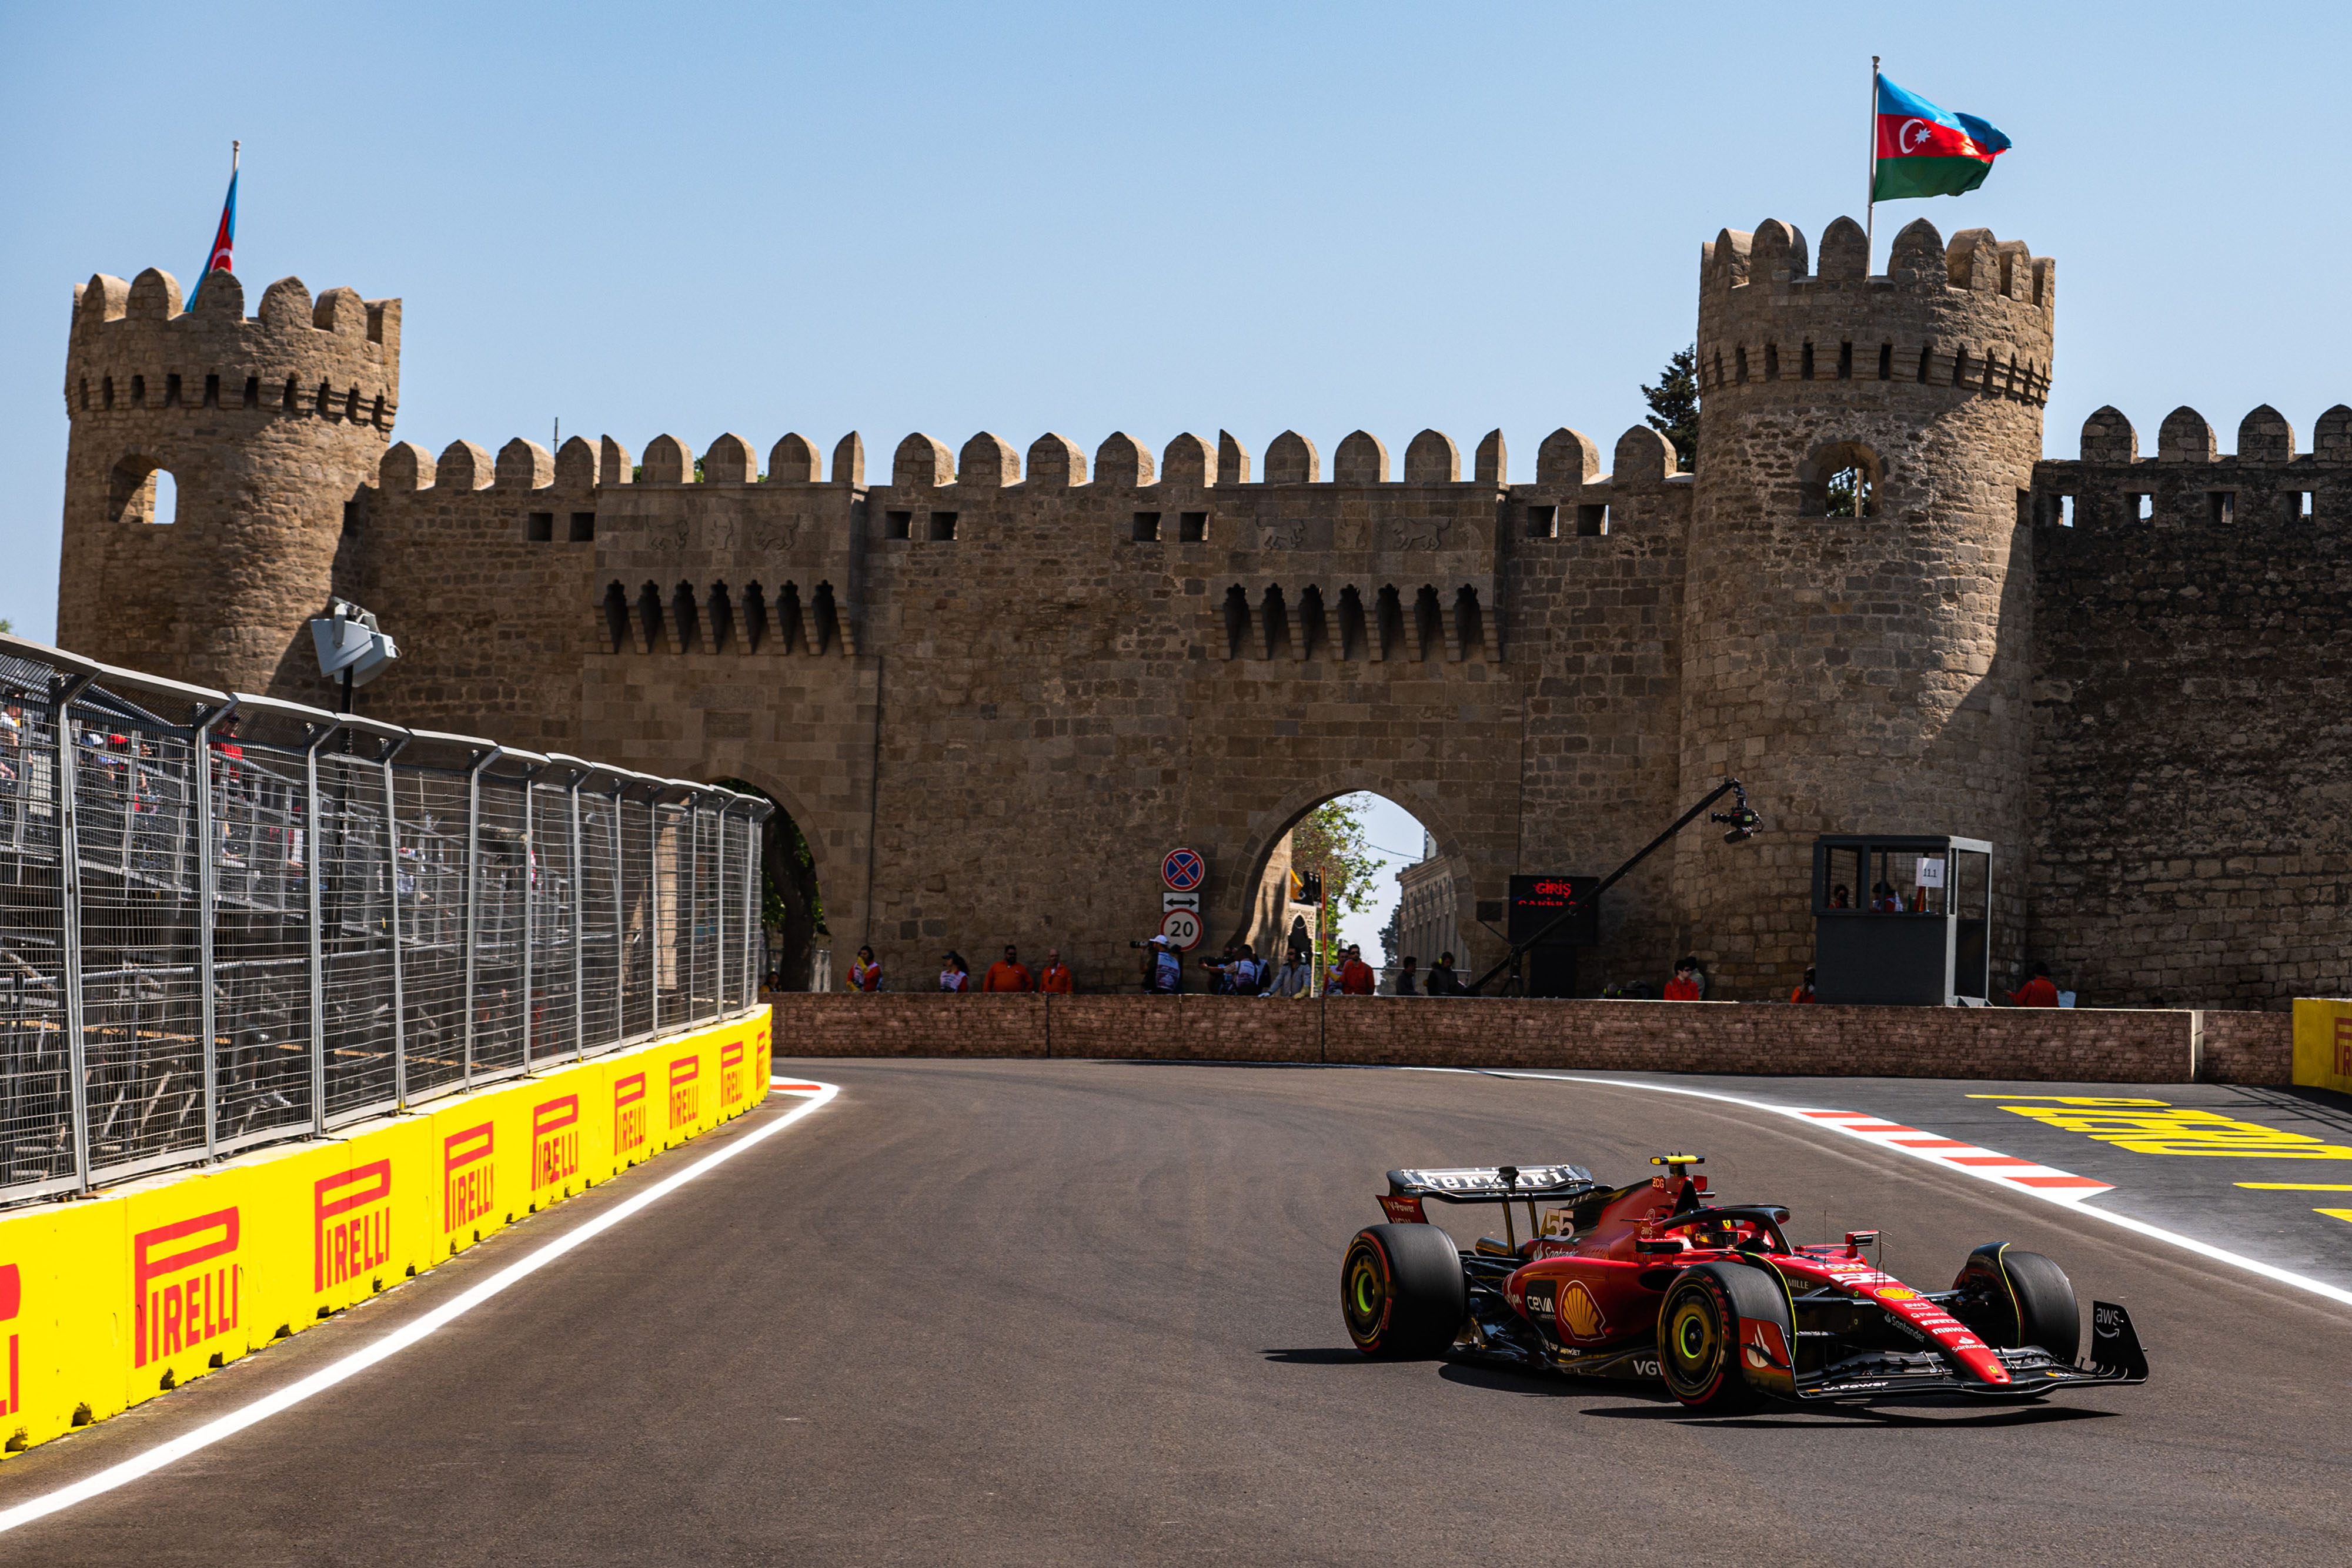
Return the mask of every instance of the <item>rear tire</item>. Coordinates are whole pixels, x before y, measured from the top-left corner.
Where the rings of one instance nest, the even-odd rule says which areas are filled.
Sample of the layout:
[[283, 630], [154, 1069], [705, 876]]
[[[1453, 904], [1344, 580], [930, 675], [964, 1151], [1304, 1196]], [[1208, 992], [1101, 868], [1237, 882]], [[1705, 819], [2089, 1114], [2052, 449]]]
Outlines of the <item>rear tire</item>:
[[2045, 1256], [2006, 1243], [1989, 1243], [1973, 1250], [1953, 1285], [1963, 1295], [1953, 1314], [1995, 1348], [2038, 1347], [2062, 1362], [2073, 1364], [2079, 1351], [2081, 1325], [2079, 1304], [2070, 1281], [2059, 1266]]
[[1758, 1399], [1739, 1364], [1738, 1312], [1729, 1281], [1707, 1265], [1684, 1271], [1668, 1288], [1657, 1317], [1660, 1368], [1670, 1392], [1686, 1407], [1717, 1415], [1739, 1414], [1753, 1408]]
[[1360, 1230], [1346, 1252], [1342, 1272], [1342, 1312], [1356, 1347], [1369, 1356], [1395, 1359], [1428, 1359], [1443, 1354], [1454, 1342], [1467, 1312], [1467, 1286], [1460, 1252], [1446, 1231], [1431, 1224], [1382, 1224]]

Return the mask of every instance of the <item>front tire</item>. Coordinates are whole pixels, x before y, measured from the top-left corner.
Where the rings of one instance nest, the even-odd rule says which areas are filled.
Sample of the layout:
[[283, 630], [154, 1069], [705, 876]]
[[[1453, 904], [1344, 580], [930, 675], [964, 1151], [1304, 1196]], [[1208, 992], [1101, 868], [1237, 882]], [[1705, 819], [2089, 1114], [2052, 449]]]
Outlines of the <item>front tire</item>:
[[1385, 1224], [1366, 1228], [1354, 1238], [1342, 1262], [1342, 1308], [1350, 1336], [1359, 1350], [1372, 1357], [1424, 1360], [1440, 1355], [1454, 1343], [1468, 1309], [1466, 1280], [1458, 1249], [1444, 1229], [1431, 1224]]
[[1713, 1414], [1738, 1414], [1753, 1407], [1754, 1397], [1738, 1365], [1738, 1316], [1726, 1282], [1711, 1270], [1703, 1267], [1686, 1271], [1672, 1282], [1662, 1302], [1658, 1321], [1660, 1368], [1670, 1392], [1686, 1407]]
[[2039, 1347], [2061, 1362], [2073, 1364], [2080, 1348], [2080, 1308], [2069, 1278], [2053, 1260], [2008, 1243], [1990, 1243], [1972, 1250], [1952, 1287], [1963, 1294], [1953, 1313], [1995, 1348]]

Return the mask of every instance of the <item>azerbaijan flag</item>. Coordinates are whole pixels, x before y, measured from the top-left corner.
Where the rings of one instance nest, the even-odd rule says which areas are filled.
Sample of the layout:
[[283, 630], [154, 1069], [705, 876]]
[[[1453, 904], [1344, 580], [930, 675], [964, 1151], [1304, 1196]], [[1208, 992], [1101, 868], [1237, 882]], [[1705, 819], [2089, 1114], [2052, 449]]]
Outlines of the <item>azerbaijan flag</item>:
[[1949, 112], [1900, 88], [1881, 75], [1877, 78], [1875, 158], [1872, 197], [1874, 201], [1958, 194], [1978, 188], [1990, 173], [1995, 158], [2011, 145], [2009, 138], [1987, 121], [1974, 116]]

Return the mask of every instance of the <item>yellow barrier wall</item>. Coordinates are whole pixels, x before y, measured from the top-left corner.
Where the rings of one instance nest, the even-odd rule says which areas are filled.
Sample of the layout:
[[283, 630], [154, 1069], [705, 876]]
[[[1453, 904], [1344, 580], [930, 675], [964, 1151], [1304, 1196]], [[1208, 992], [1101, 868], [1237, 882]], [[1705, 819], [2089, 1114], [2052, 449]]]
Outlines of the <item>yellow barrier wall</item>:
[[255, 1151], [214, 1166], [137, 1180], [72, 1202], [40, 1204], [0, 1217], [0, 1441], [15, 1451], [107, 1416], [289, 1334], [437, 1263], [515, 1221], [753, 1108], [767, 1095], [772, 1049], [768, 1009], [742, 1018], [339, 1131], [322, 1139]]
[[2294, 1003], [2294, 1082], [2352, 1093], [2352, 1000], [2296, 998]]

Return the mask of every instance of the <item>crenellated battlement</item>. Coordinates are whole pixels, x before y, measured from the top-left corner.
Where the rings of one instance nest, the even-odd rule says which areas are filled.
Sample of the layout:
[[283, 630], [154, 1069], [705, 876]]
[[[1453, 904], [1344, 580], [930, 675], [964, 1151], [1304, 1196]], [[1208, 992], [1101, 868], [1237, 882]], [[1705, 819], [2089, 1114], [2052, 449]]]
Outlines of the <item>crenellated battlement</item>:
[[1702, 246], [1698, 356], [1701, 382], [1709, 396], [1738, 395], [1780, 382], [1875, 381], [1949, 398], [1952, 394], [2003, 397], [2042, 406], [2050, 386], [2054, 313], [2055, 262], [1979, 227], [1959, 231], [1947, 243], [1928, 220], [1914, 221], [1895, 236], [1885, 275], [1869, 275], [1865, 233], [1851, 218], [1839, 217], [1823, 235], [1817, 270], [1801, 230], [1771, 219], [1751, 233], [1726, 229]]
[[299, 277], [279, 278], [264, 292], [257, 317], [245, 316], [245, 287], [233, 273], [216, 270], [206, 277], [193, 310], [184, 308], [181, 285], [169, 272], [151, 267], [130, 283], [100, 273], [77, 287], [64, 388], [69, 418], [101, 418], [173, 408], [252, 410], [261, 414], [320, 418], [391, 431], [398, 405], [401, 300], [366, 300], [347, 287], [331, 289], [315, 299]]
[[2036, 525], [2059, 533], [2183, 528], [2337, 527], [2352, 518], [2352, 408], [2339, 403], [2320, 414], [2314, 427], [2312, 451], [2300, 452], [2294, 425], [2268, 403], [2249, 412], [2239, 424], [2234, 453], [2221, 454], [2214, 429], [2196, 410], [2183, 405], [2160, 422], [2156, 453], [2143, 456], [2136, 430], [2120, 410], [2105, 406], [2085, 419], [2075, 459], [2043, 459], [2034, 468], [2032, 514]]

